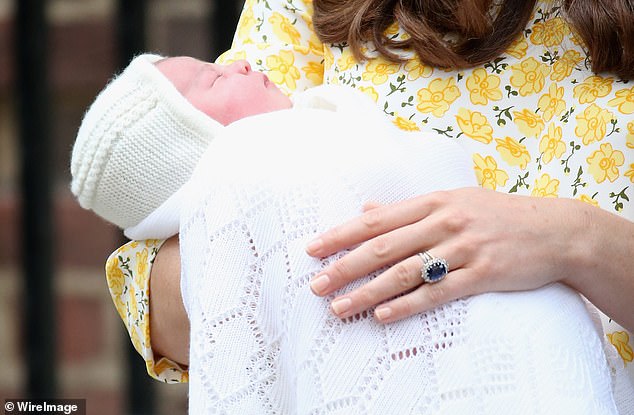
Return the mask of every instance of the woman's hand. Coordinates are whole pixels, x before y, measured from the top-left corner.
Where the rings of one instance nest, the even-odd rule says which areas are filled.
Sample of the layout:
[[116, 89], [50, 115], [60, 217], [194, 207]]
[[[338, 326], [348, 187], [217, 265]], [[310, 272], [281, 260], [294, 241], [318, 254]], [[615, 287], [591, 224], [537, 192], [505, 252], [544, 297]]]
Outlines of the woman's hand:
[[[362, 244], [317, 274], [311, 282], [311, 288], [319, 296], [327, 295], [353, 281], [385, 266], [389, 268], [362, 287], [334, 299], [331, 306], [334, 313], [343, 318], [377, 305], [375, 316], [380, 322], [391, 322], [435, 307], [461, 297], [485, 292], [533, 289], [555, 281], [563, 281], [575, 274], [575, 266], [587, 266], [585, 245], [577, 243], [588, 218], [586, 204], [568, 199], [545, 199], [505, 194], [478, 188], [464, 188], [456, 190], [437, 192], [390, 205], [373, 207], [360, 216], [326, 232], [310, 243], [307, 249], [308, 255], [323, 257], [358, 244]], [[421, 277], [422, 259], [416, 254], [428, 250], [433, 257], [446, 258], [450, 270], [444, 279], [436, 283], [424, 283]]]

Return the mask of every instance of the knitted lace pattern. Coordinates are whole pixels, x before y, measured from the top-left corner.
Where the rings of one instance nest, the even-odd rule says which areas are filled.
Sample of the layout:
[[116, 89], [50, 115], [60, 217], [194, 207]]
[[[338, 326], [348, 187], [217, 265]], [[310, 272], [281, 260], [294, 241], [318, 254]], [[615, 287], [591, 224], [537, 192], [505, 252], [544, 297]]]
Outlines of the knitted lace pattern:
[[[213, 142], [190, 182], [185, 211], [181, 217], [182, 292], [191, 323], [190, 370], [190, 414], [467, 414], [616, 414], [610, 376], [600, 336], [579, 295], [562, 285], [551, 285], [531, 292], [495, 293], [460, 299], [397, 323], [382, 325], [374, 321], [371, 310], [342, 320], [328, 310], [333, 296], [321, 299], [310, 292], [309, 279], [346, 252], [320, 259], [310, 258], [304, 248], [318, 233], [360, 214], [364, 202], [390, 203], [438, 190], [476, 185], [469, 159], [458, 146], [448, 140], [400, 132], [372, 120], [346, 119], [328, 111], [292, 110], [262, 115], [228, 127], [228, 133]], [[335, 293], [347, 292], [377, 276], [376, 272]]]

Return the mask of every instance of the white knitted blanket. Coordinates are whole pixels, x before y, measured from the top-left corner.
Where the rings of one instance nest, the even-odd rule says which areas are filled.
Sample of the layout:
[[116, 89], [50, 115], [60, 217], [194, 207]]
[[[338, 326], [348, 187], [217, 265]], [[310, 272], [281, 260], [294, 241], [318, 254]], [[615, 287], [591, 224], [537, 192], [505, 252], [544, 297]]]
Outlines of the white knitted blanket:
[[616, 414], [610, 376], [600, 337], [579, 295], [562, 285], [552, 285], [532, 292], [494, 293], [462, 299], [394, 324], [377, 325], [369, 312], [343, 320], [334, 317], [327, 308], [331, 298], [319, 298], [311, 293], [308, 283], [312, 276], [343, 253], [321, 260], [307, 256], [303, 248], [316, 234], [359, 214], [364, 201], [388, 203], [436, 190], [476, 185], [469, 159], [458, 146], [448, 140], [403, 133], [373, 117], [361, 119], [321, 110], [296, 109], [257, 116], [233, 124], [213, 143], [183, 193], [188, 203], [181, 218], [182, 292], [191, 323], [190, 372], [190, 414], [448, 414], [455, 415], [502, 414], [572, 414], [579, 415]]

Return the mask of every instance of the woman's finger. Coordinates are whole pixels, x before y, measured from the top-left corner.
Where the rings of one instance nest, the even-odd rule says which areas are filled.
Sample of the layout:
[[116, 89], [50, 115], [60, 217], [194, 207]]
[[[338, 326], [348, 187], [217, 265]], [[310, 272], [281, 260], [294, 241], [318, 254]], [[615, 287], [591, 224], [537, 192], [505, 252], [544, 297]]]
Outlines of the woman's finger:
[[305, 251], [310, 255], [316, 257], [323, 257], [352, 246], [359, 244], [377, 236], [398, 228], [411, 224], [427, 216], [432, 210], [444, 192], [437, 192], [392, 204], [372, 209], [349, 221], [325, 232], [308, 244]]
[[434, 227], [432, 223], [426, 222], [419, 222], [404, 226], [378, 236], [364, 243], [326, 267], [313, 278], [310, 283], [311, 289], [316, 295], [324, 296], [329, 294], [357, 279], [388, 265], [394, 264], [421, 251], [427, 247], [435, 245], [438, 239], [442, 236], [440, 231], [433, 232]]
[[[361, 312], [411, 290], [423, 284], [422, 271], [424, 262], [420, 255], [415, 255], [409, 257], [390, 268], [362, 286], [333, 300], [331, 307], [335, 314], [342, 318]], [[452, 262], [449, 266], [455, 269], [460, 268], [464, 262], [459, 251], [451, 250], [452, 254], [447, 254], [452, 258]], [[441, 252], [450, 251], [446, 249], [434, 249], [430, 254], [434, 256]]]
[[443, 280], [437, 283], [428, 283], [420, 285], [418, 288], [404, 295], [394, 299], [376, 308], [374, 313], [377, 320], [382, 323], [389, 323], [420, 313], [424, 312], [459, 298], [478, 293], [473, 291], [474, 285], [470, 283], [470, 271], [466, 269], [462, 268], [449, 272]]
[[384, 205], [378, 202], [372, 201], [368, 201], [370, 202], [366, 202], [362, 207], [362, 210], [364, 213], [382, 206], [384, 206]]
[[331, 309], [339, 318], [345, 318], [365, 310], [404, 292], [407, 292], [423, 283], [420, 277], [422, 262], [418, 256], [412, 256], [391, 267], [386, 271], [358, 289], [334, 299], [331, 304]]

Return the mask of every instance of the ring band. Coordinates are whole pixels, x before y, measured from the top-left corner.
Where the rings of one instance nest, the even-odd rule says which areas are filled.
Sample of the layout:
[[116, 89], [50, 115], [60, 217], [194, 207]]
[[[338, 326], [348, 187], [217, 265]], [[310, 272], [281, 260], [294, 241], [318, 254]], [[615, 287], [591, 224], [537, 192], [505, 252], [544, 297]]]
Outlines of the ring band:
[[436, 283], [445, 278], [449, 270], [447, 261], [443, 258], [437, 258], [433, 256], [427, 251], [424, 251], [418, 254], [423, 263], [421, 270], [421, 278], [427, 283]]

